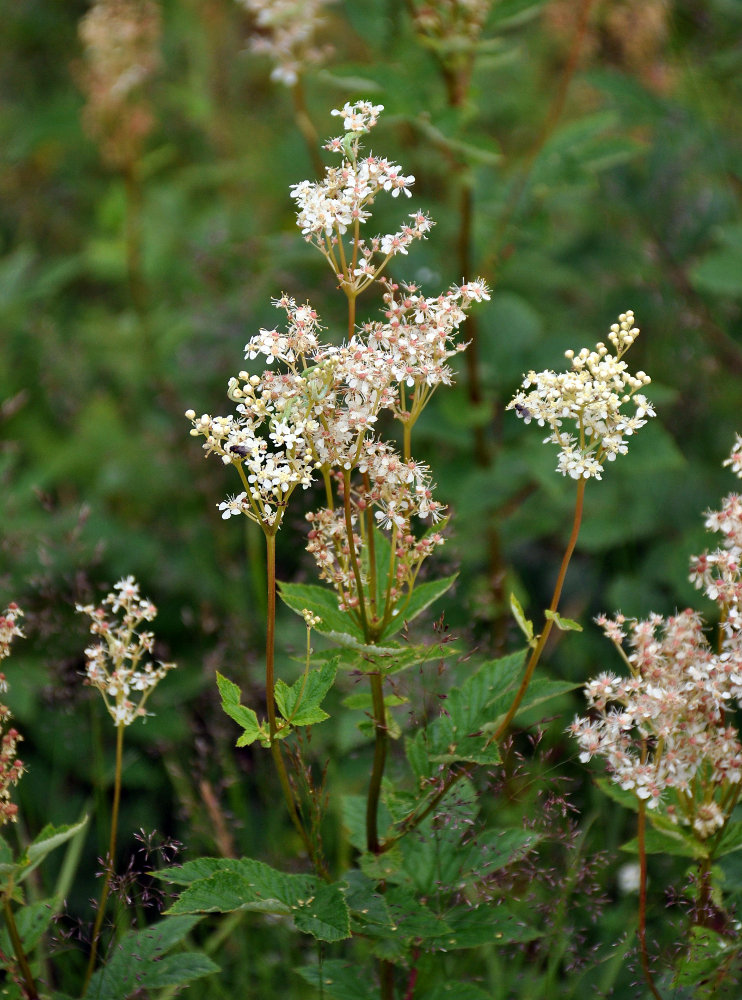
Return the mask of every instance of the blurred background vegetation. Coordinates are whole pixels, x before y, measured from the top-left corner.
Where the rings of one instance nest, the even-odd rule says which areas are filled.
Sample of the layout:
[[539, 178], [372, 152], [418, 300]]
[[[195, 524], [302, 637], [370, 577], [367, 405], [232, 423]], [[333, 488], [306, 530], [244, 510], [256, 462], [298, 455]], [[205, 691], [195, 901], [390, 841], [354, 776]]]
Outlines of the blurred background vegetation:
[[[566, 587], [564, 612], [587, 626], [551, 650], [546, 669], [577, 682], [616, 662], [589, 619], [600, 610], [643, 616], [699, 601], [687, 580], [687, 558], [706, 547], [701, 514], [735, 486], [720, 464], [742, 424], [742, 222], [740, 215], [742, 108], [742, 5], [733, 0], [495, 0], [472, 38], [434, 34], [419, 15], [437, 4], [341, 0], [326, 7], [315, 40], [323, 55], [291, 87], [270, 79], [273, 62], [249, 45], [267, 32], [236, 0], [171, 0], [139, 8], [151, 57], [125, 111], [97, 106], [96, 39], [78, 34], [87, 3], [18, 0], [5, 8], [0, 48], [0, 607], [15, 599], [29, 614], [9, 667], [11, 701], [29, 769], [20, 786], [21, 838], [105, 804], [112, 772], [113, 733], [98, 701], [80, 684], [86, 623], [74, 614], [74, 602], [99, 598], [119, 577], [133, 573], [158, 607], [158, 657], [181, 664], [156, 692], [153, 718], [129, 730], [121, 843], [140, 830], [185, 842], [184, 854], [246, 852], [282, 866], [298, 847], [272, 791], [272, 772], [260, 753], [232, 750], [236, 734], [215, 698], [215, 668], [238, 681], [253, 705], [261, 702], [263, 619], [262, 538], [254, 525], [220, 521], [216, 504], [238, 484], [190, 438], [183, 411], [226, 413], [226, 380], [243, 366], [243, 344], [258, 328], [276, 324], [271, 295], [310, 299], [337, 342], [344, 336], [343, 302], [322, 259], [301, 241], [288, 186], [317, 174], [317, 145], [339, 130], [328, 110], [361, 96], [387, 107], [372, 146], [417, 177], [410, 207], [427, 209], [438, 223], [429, 240], [395, 263], [394, 278], [421, 282], [427, 294], [481, 274], [495, 291], [464, 334], [473, 340], [454, 390], [442, 391], [416, 432], [415, 456], [429, 463], [454, 519], [439, 570], [461, 574], [442, 626], [485, 655], [513, 650], [519, 641], [506, 605], [512, 589], [536, 621], [548, 601], [570, 522], [574, 485], [554, 474], [555, 452], [504, 408], [526, 370], [562, 366], [564, 351], [604, 339], [617, 314], [631, 307], [643, 332], [630, 363], [650, 373], [658, 417], [587, 492], [584, 527]], [[570, 966], [630, 925], [633, 902], [617, 893], [616, 850], [633, 829], [594, 793], [563, 733], [579, 698], [556, 705], [539, 741], [518, 736], [504, 775], [486, 777], [505, 797], [492, 807], [513, 817], [532, 812], [557, 764], [571, 777], [570, 798], [586, 818], [584, 831], [566, 820], [552, 846], [575, 954], [563, 958], [564, 981], [579, 983]], [[207, 995], [262, 997], [278, 986], [290, 997], [308, 994], [286, 970], [300, 962], [288, 938], [254, 921], [220, 958], [228, 973]], [[330, 784], [355, 791], [368, 769], [356, 713], [317, 732], [317, 760], [330, 759]], [[305, 579], [313, 572], [303, 550], [302, 496], [279, 535], [279, 577]], [[494, 949], [468, 970], [496, 996], [517, 995], [521, 964], [502, 969]], [[107, 839], [104, 823], [86, 846], [81, 868], [92, 874], [68, 899], [71, 914], [82, 913]], [[468, 668], [465, 662], [408, 684], [401, 693], [430, 702]], [[278, 635], [286, 655], [301, 647], [304, 625], [284, 611]], [[347, 851], [337, 814], [327, 816], [325, 835], [331, 859]], [[386, 232], [407, 208], [397, 200], [378, 205], [374, 225]], [[590, 988], [631, 982], [629, 971], [602, 965]], [[543, 884], [544, 915], [556, 927], [554, 888]], [[584, 860], [585, 885], [569, 874], [574, 851]], [[602, 923], [591, 929], [590, 900], [604, 899]], [[660, 861], [657, 888], [683, 871]], [[359, 321], [374, 318], [380, 302], [361, 299]], [[673, 940], [667, 915], [655, 932]]]

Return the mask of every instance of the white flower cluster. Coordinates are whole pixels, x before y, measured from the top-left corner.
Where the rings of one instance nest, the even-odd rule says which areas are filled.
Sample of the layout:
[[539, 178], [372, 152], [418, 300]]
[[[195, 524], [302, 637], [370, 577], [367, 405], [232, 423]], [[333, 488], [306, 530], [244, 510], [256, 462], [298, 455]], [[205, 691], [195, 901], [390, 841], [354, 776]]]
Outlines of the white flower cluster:
[[[523, 382], [523, 391], [518, 392], [507, 406], [528, 424], [533, 419], [540, 426], [547, 426], [551, 432], [544, 440], [558, 445], [560, 449], [557, 471], [576, 479], [601, 478], [605, 461], [611, 461], [628, 450], [627, 438], [646, 423], [646, 419], [655, 415], [652, 406], [639, 391], [652, 381], [642, 370], [632, 375], [622, 359], [639, 334], [632, 312], [626, 312], [611, 327], [609, 339], [615, 350], [614, 356], [602, 342], [592, 352], [584, 348], [577, 354], [570, 350], [565, 353], [573, 365], [570, 371], [558, 374], [551, 371], [529, 372]], [[621, 408], [631, 401], [634, 412], [626, 415]], [[573, 430], [562, 429], [566, 420], [575, 426]]]
[[[156, 607], [148, 599], [140, 597], [139, 586], [131, 575], [114, 584], [114, 589], [104, 600], [102, 606], [77, 605], [76, 610], [91, 617], [90, 633], [99, 637], [99, 641], [85, 650], [87, 659], [85, 683], [99, 690], [116, 727], [129, 725], [139, 717], [146, 716], [145, 703], [156, 685], [175, 664], [159, 662], [155, 664], [144, 659], [154, 648], [154, 634], [149, 631], [136, 631], [141, 623], [153, 621], [157, 613]], [[111, 614], [120, 618], [109, 620], [106, 607], [110, 608]]]
[[[736, 728], [725, 723], [726, 711], [735, 709], [742, 695], [742, 647], [719, 654], [713, 651], [704, 633], [701, 618], [690, 609], [667, 619], [652, 614], [646, 621], [627, 620], [619, 614], [611, 621], [602, 616], [597, 621], [619, 650], [631, 673], [625, 678], [605, 671], [584, 688], [592, 716], [575, 719], [570, 730], [581, 746], [580, 759], [587, 762], [594, 756], [604, 757], [614, 780], [625, 790], [631, 791], [656, 810], [670, 788], [677, 794], [664, 811], [679, 822], [691, 825], [702, 840], [726, 822], [721, 803], [727, 788], [742, 781], [742, 752]], [[627, 656], [622, 647], [626, 641], [630, 650]]]
[[[385, 191], [396, 197], [402, 194], [411, 197], [409, 189], [416, 179], [411, 175], [406, 176], [400, 166], [386, 159], [372, 155], [361, 158], [359, 137], [376, 125], [383, 107], [364, 100], [333, 110], [331, 114], [343, 117], [346, 135], [329, 140], [325, 148], [344, 154], [340, 167], [326, 168], [324, 180], [318, 182], [304, 181], [292, 186], [291, 193], [298, 206], [297, 223], [306, 239], [322, 252], [347, 294], [357, 295], [376, 279], [393, 256], [407, 253], [411, 242], [426, 237], [433, 224], [424, 212], [410, 214], [410, 223], [403, 225], [397, 232], [365, 239], [359, 237], [360, 226], [371, 217], [370, 207], [379, 193]], [[343, 238], [350, 231], [353, 242], [346, 247]]]
[[323, 9], [334, 0], [239, 0], [254, 18], [256, 30], [249, 42], [251, 51], [269, 56], [275, 64], [270, 78], [289, 87], [296, 84], [302, 72], [311, 65], [321, 63], [326, 57], [328, 49], [314, 44], [314, 36], [323, 23]]
[[341, 347], [319, 343], [319, 321], [314, 310], [284, 295], [273, 304], [287, 313], [286, 331], [263, 329], [245, 345], [246, 359], [265, 357], [270, 367], [259, 376], [243, 371], [229, 381], [228, 395], [237, 405], [237, 415], [215, 416], [185, 412], [192, 425], [191, 435], [205, 438], [204, 450], [235, 466], [241, 477], [244, 491], [218, 504], [224, 518], [244, 514], [271, 532], [277, 531], [295, 487], [307, 488], [318, 469], [358, 470], [386, 487], [370, 492], [380, 524], [389, 527], [414, 515], [439, 519], [441, 507], [430, 496], [430, 483], [410, 474], [406, 482], [419, 481], [412, 491], [416, 501], [411, 503], [409, 485], [398, 484], [401, 491], [398, 505], [391, 500], [389, 463], [402, 462], [393, 450], [372, 436], [381, 409], [388, 409], [404, 421], [414, 421], [438, 383], [450, 383], [453, 374], [444, 361], [464, 347], [453, 343], [453, 337], [472, 305], [490, 296], [483, 281], [456, 286], [436, 298], [425, 298], [409, 285], [400, 298], [398, 286], [387, 283], [384, 321], [364, 327], [365, 336], [355, 335]]

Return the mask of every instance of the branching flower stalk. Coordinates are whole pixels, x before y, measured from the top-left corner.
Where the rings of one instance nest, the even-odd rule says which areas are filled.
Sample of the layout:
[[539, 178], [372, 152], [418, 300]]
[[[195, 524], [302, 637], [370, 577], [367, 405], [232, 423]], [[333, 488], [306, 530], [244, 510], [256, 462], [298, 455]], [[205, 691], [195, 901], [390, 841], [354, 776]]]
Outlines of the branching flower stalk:
[[118, 822], [121, 788], [124, 730], [137, 719], [148, 716], [145, 705], [153, 690], [175, 664], [151, 661], [147, 658], [153, 652], [155, 637], [151, 631], [140, 630], [141, 623], [153, 621], [157, 613], [156, 605], [140, 596], [139, 585], [131, 575], [118, 582], [100, 605], [77, 605], [75, 609], [91, 618], [90, 632], [98, 640], [85, 650], [87, 661], [84, 683], [95, 688], [101, 693], [107, 710], [116, 728], [116, 749], [110, 835], [104, 881], [92, 934], [91, 947], [83, 990], [84, 996], [94, 971], [105, 913], [115, 867]]
[[[584, 494], [588, 478], [602, 478], [605, 463], [628, 451], [626, 438], [632, 436], [655, 412], [640, 390], [650, 383], [650, 377], [641, 371], [632, 376], [623, 357], [639, 335], [632, 312], [626, 312], [612, 325], [608, 337], [616, 352], [613, 356], [602, 342], [592, 351], [584, 348], [577, 354], [569, 349], [565, 355], [571, 362], [571, 371], [558, 374], [552, 371], [529, 372], [523, 383], [524, 392], [518, 392], [508, 406], [527, 424], [533, 420], [550, 431], [543, 443], [556, 443], [560, 449], [557, 471], [578, 481], [572, 527], [541, 634], [535, 639], [531, 622], [523, 622], [532, 651], [528, 659], [521, 682], [507, 712], [492, 734], [489, 742], [501, 742], [522, 703], [555, 623], [563, 628], [566, 623], [558, 616], [558, 607], [568, 567], [577, 542], [583, 514]], [[473, 765], [465, 765], [447, 776], [422, 807], [418, 807], [398, 822], [396, 831], [379, 846], [380, 853], [387, 851], [431, 814], [456, 783], [473, 772]], [[634, 413], [626, 414], [622, 408], [633, 403]], [[565, 420], [574, 425], [574, 431], [564, 429]]]
[[[286, 330], [263, 329], [246, 344], [247, 361], [263, 357], [271, 368], [257, 376], [244, 371], [229, 382], [228, 394], [237, 405], [237, 416], [214, 417], [187, 412], [193, 435], [205, 437], [204, 450], [237, 469], [244, 491], [218, 505], [224, 518], [242, 514], [261, 524], [268, 544], [268, 640], [266, 658], [267, 733], [251, 715], [252, 734], [272, 750], [290, 813], [312, 858], [312, 850], [281, 755], [279, 741], [290, 733], [290, 721], [276, 715], [274, 655], [275, 537], [294, 489], [322, 476], [327, 506], [306, 514], [310, 525], [307, 548], [317, 563], [320, 578], [330, 584], [358, 637], [368, 648], [379, 642], [395, 618], [404, 614], [423, 562], [444, 540], [434, 526], [443, 516], [443, 507], [435, 498], [428, 468], [411, 457], [411, 430], [438, 385], [454, 380], [448, 361], [465, 347], [454, 339], [471, 306], [490, 297], [483, 281], [464, 282], [435, 297], [425, 297], [414, 283], [399, 285], [382, 276], [389, 261], [428, 233], [433, 223], [419, 210], [396, 232], [364, 239], [360, 228], [371, 216], [370, 207], [381, 192], [410, 197], [411, 176], [405, 176], [401, 167], [375, 155], [361, 155], [360, 138], [376, 125], [383, 107], [359, 100], [331, 113], [342, 120], [346, 133], [327, 142], [326, 149], [342, 156], [340, 167], [325, 169], [323, 182], [304, 181], [292, 187], [301, 232], [323, 255], [348, 300], [348, 338], [339, 346], [319, 342], [320, 320], [309, 304], [300, 306], [286, 293], [273, 303], [287, 314]], [[378, 814], [389, 737], [382, 672], [369, 670], [375, 745], [366, 809], [367, 849], [374, 854], [380, 850]], [[383, 319], [356, 324], [356, 299], [376, 281], [382, 286]], [[403, 425], [403, 454], [375, 434], [383, 410]], [[383, 962], [380, 972], [385, 1000], [393, 995], [393, 965]], [[421, 535], [416, 523], [427, 520], [433, 527]]]

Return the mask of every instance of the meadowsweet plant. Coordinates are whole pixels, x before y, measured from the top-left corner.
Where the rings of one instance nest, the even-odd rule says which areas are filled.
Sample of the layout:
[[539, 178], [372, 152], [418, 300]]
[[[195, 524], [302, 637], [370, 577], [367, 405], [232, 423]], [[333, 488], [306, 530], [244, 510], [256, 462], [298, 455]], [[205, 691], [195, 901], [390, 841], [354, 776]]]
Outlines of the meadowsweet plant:
[[[121, 785], [123, 731], [135, 720], [146, 715], [144, 704], [156, 684], [174, 664], [153, 664], [147, 659], [154, 644], [153, 634], [138, 627], [153, 620], [157, 610], [149, 600], [140, 596], [138, 585], [131, 576], [119, 581], [100, 606], [78, 606], [77, 610], [91, 616], [91, 632], [99, 641], [86, 650], [87, 666], [84, 682], [99, 689], [118, 733], [109, 853], [103, 888], [91, 937], [86, 974], [74, 988], [74, 996], [127, 996], [135, 990], [181, 984], [216, 970], [215, 964], [202, 955], [181, 951], [176, 964], [163, 976], [170, 961], [165, 953], [180, 943], [192, 928], [194, 920], [160, 922], [154, 929], [134, 930], [119, 929], [112, 931], [107, 959], [95, 970], [106, 907], [115, 868], [115, 855]], [[7, 995], [28, 1000], [66, 996], [48, 986], [54, 949], [48, 941], [39, 946], [63, 908], [62, 898], [39, 899], [36, 886], [28, 891], [27, 878], [54, 849], [84, 837], [87, 823], [87, 816], [78, 822], [60, 827], [49, 823], [17, 852], [0, 836], [0, 890], [3, 924], [0, 933], [0, 960], [6, 976], [3, 984]], [[21, 737], [15, 729], [6, 726], [11, 714], [5, 705], [0, 705], [0, 825], [17, 821], [18, 806], [10, 800], [10, 788], [18, 783], [25, 767], [15, 754]], [[24, 635], [19, 625], [24, 612], [13, 603], [0, 616], [0, 660], [9, 656], [12, 639]], [[8, 686], [4, 673], [0, 677], [0, 692], [7, 692]]]
[[[605, 671], [584, 688], [590, 714], [576, 718], [569, 729], [580, 745], [580, 760], [604, 759], [611, 780], [635, 797], [639, 814], [641, 878], [640, 933], [645, 971], [652, 989], [656, 991], [649, 972], [645, 936], [646, 877], [645, 811], [654, 828], [654, 848], [697, 859], [698, 891], [693, 912], [694, 925], [730, 934], [732, 920], [722, 907], [720, 891], [713, 878], [714, 861], [737, 848], [742, 838], [742, 825], [734, 814], [742, 789], [742, 745], [734, 717], [742, 696], [742, 620], [740, 616], [742, 533], [742, 496], [729, 494], [718, 511], [707, 512], [706, 528], [723, 534], [722, 547], [692, 557], [690, 579], [718, 606], [718, 638], [713, 644], [700, 614], [690, 608], [666, 619], [654, 613], [645, 620], [601, 616], [596, 620], [618, 651], [628, 671], [627, 676]], [[742, 439], [738, 437], [726, 462], [738, 476], [742, 475]]]
[[[444, 543], [445, 509], [435, 495], [431, 470], [412, 455], [412, 430], [435, 390], [455, 378], [454, 359], [466, 345], [457, 338], [469, 309], [490, 299], [484, 280], [466, 280], [433, 297], [386, 272], [399, 269], [417, 240], [427, 238], [433, 224], [425, 212], [416, 209], [396, 232], [366, 236], [376, 198], [386, 195], [408, 203], [414, 180], [400, 165], [363, 149], [363, 138], [377, 125], [384, 107], [358, 100], [332, 112], [345, 131], [324, 145], [341, 163], [324, 169], [321, 181], [303, 181], [291, 187], [301, 234], [325, 259], [347, 301], [348, 319], [344, 339], [323, 329], [315, 309], [285, 293], [273, 301], [286, 320], [251, 337], [245, 346], [246, 368], [228, 381], [228, 395], [236, 409], [225, 417], [186, 411], [193, 436], [203, 439], [203, 451], [235, 469], [242, 491], [218, 503], [223, 519], [244, 516], [260, 525], [266, 540], [268, 610], [264, 716], [241, 702], [240, 686], [226, 676], [217, 676], [224, 711], [243, 729], [237, 745], [263, 744], [271, 752], [288, 811], [314, 875], [286, 875], [252, 859], [207, 859], [164, 874], [183, 889], [173, 914], [252, 909], [291, 916], [297, 928], [331, 944], [348, 937], [371, 938], [380, 998], [414, 995], [419, 975], [430, 975], [434, 955], [443, 948], [468, 947], [498, 932], [502, 941], [527, 940], [539, 933], [532, 926], [509, 924], [508, 907], [489, 913], [480, 881], [491, 870], [479, 841], [472, 848], [467, 877], [458, 863], [463, 833], [477, 817], [472, 780], [478, 766], [499, 763], [499, 744], [518, 710], [569, 688], [555, 681], [529, 697], [529, 683], [552, 626], [578, 628], [556, 612], [561, 588], [578, 532], [586, 480], [600, 477], [605, 462], [626, 451], [626, 440], [653, 414], [649, 403], [636, 392], [650, 381], [642, 372], [631, 376], [623, 357], [638, 334], [631, 313], [622, 316], [609, 334], [616, 356], [600, 343], [594, 351], [570, 352], [571, 373], [532, 373], [510, 407], [522, 418], [548, 425], [563, 454], [558, 469], [578, 480], [574, 530], [541, 636], [513, 603], [532, 650], [524, 673], [521, 653], [485, 664], [446, 701], [446, 712], [410, 734], [405, 748], [410, 780], [407, 790], [386, 778], [392, 735], [398, 731], [396, 674], [440, 656], [440, 648], [394, 637], [452, 585], [454, 578], [422, 579], [425, 562]], [[313, 788], [303, 733], [329, 716], [322, 702], [346, 670], [364, 680], [368, 688], [352, 695], [351, 704], [365, 713], [360, 729], [371, 737], [367, 787], [348, 807], [350, 838], [360, 857], [357, 867], [336, 874], [322, 851], [314, 802], [303, 801], [300, 790]], [[303, 673], [289, 684], [275, 651], [276, 534], [286, 522], [286, 512], [317, 481], [324, 502], [307, 513], [307, 546], [323, 586], [281, 583], [280, 596], [305, 622], [308, 639]], [[437, 867], [415, 868], [421, 848], [431, 837], [463, 880], [457, 888], [432, 880]], [[340, 962], [301, 971], [307, 980], [320, 988], [342, 974], [347, 994], [366, 990], [364, 975], [351, 976]], [[531, 851], [541, 835], [521, 829], [506, 831], [509, 847], [499, 856], [494, 871]], [[359, 318], [356, 300], [375, 285], [381, 297], [381, 318]], [[310, 632], [322, 634], [334, 648], [314, 653]], [[397, 423], [402, 448], [382, 435]], [[428, 908], [431, 897], [438, 900], [437, 917]]]
[[93, 931], [85, 987], [89, 984], [95, 968], [97, 953], [115, 862], [122, 773], [124, 730], [137, 719], [146, 716], [145, 703], [157, 684], [176, 664], [160, 662], [156, 664], [147, 659], [154, 647], [155, 637], [151, 631], [140, 629], [141, 624], [153, 621], [157, 613], [155, 605], [149, 599], [141, 597], [139, 585], [132, 576], [127, 576], [116, 583], [101, 605], [76, 605], [76, 611], [91, 618], [90, 632], [98, 640], [85, 650], [86, 660], [85, 683], [99, 690], [116, 729], [116, 758], [107, 867]]
[[639, 391], [652, 381], [642, 370], [632, 375], [624, 358], [639, 334], [632, 311], [620, 315], [609, 331], [608, 338], [615, 350], [614, 356], [602, 341], [592, 350], [583, 347], [577, 354], [571, 349], [564, 353], [572, 368], [564, 373], [530, 371], [524, 378], [522, 388], [507, 405], [527, 424], [533, 421], [550, 431], [543, 443], [556, 443], [560, 448], [557, 471], [578, 481], [572, 529], [562, 561], [542, 632], [535, 638], [532, 623], [524, 618], [519, 602], [511, 596], [512, 610], [532, 649], [520, 686], [507, 715], [497, 732], [501, 738], [520, 706], [554, 624], [563, 629], [580, 629], [578, 624], [560, 617], [557, 610], [568, 566], [578, 538], [583, 514], [585, 487], [590, 478], [601, 480], [605, 463], [628, 451], [628, 439], [655, 414], [652, 405]]

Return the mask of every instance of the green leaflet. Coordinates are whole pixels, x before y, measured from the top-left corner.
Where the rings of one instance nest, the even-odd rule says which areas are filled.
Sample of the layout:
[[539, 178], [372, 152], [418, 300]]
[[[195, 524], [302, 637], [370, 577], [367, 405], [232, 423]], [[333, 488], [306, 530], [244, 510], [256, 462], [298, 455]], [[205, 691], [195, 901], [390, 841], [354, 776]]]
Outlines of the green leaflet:
[[87, 817], [77, 823], [56, 827], [49, 824], [37, 835], [17, 862], [13, 861], [12, 854], [8, 846], [4, 841], [0, 841], [0, 879], [7, 881], [10, 876], [15, 884], [22, 882], [45, 858], [49, 853], [76, 836], [81, 834], [87, 823]]
[[188, 886], [169, 910], [171, 914], [214, 912], [231, 912], [237, 909], [290, 916], [298, 929], [324, 941], [337, 941], [350, 936], [350, 917], [342, 884], [327, 885], [313, 876], [282, 873], [261, 862], [245, 859], [205, 859], [159, 873], [157, 877]]
[[183, 985], [195, 979], [219, 971], [219, 967], [204, 954], [193, 952], [180, 952], [166, 957], [167, 952], [182, 941], [200, 918], [189, 916], [165, 918], [146, 930], [128, 932], [113, 949], [108, 963], [94, 974], [86, 994], [99, 1000], [122, 1000], [144, 989], [158, 989], [166, 986]]
[[217, 672], [217, 684], [222, 700], [222, 707], [225, 713], [243, 728], [243, 733], [236, 742], [236, 746], [240, 747], [248, 745], [259, 739], [263, 746], [269, 746], [269, 735], [267, 729], [261, 725], [255, 712], [240, 703], [241, 692], [238, 686]]
[[275, 683], [275, 700], [281, 714], [291, 725], [298, 726], [314, 725], [330, 717], [319, 705], [332, 686], [337, 672], [338, 657], [335, 657], [318, 668], [310, 670], [290, 686], [280, 679]]
[[427, 777], [434, 766], [440, 763], [466, 762], [490, 764], [499, 762], [499, 752], [495, 744], [488, 744], [488, 737], [483, 728], [494, 721], [498, 713], [490, 709], [493, 702], [511, 687], [522, 670], [523, 653], [519, 652], [503, 658], [485, 663], [457, 689], [452, 691], [443, 704], [443, 713], [408, 741], [407, 754], [410, 764], [418, 777]]

